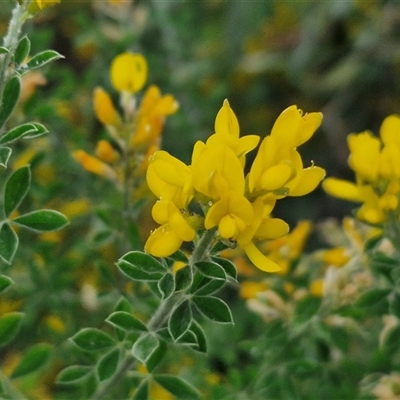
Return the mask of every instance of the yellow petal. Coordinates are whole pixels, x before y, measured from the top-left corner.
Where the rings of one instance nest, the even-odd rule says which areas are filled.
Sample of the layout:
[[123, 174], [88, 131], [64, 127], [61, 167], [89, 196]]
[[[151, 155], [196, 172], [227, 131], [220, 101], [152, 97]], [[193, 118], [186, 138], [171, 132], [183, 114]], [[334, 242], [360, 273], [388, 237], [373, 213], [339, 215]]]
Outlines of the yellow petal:
[[100, 159], [109, 163], [113, 163], [119, 160], [120, 156], [119, 154], [108, 141], [104, 140], [100, 140], [97, 144], [95, 152], [97, 157], [101, 158]]
[[283, 111], [279, 116], [273, 126], [270, 136], [276, 137], [279, 142], [286, 147], [296, 147], [298, 142], [297, 134], [301, 125], [302, 119], [300, 112], [294, 104]]
[[142, 89], [147, 79], [147, 63], [145, 58], [141, 54], [125, 52], [115, 57], [111, 64], [110, 75], [111, 81], [115, 89], [120, 92], [125, 91], [132, 93], [137, 92]]
[[159, 200], [153, 205], [151, 215], [152, 213], [152, 218], [160, 225], [164, 224], [168, 222], [168, 205], [170, 201], [171, 200]]
[[150, 254], [156, 257], [165, 257], [169, 256], [175, 252], [181, 247], [182, 241], [171, 228], [170, 224], [166, 224], [161, 226], [152, 232], [146, 242], [145, 247], [145, 251]]
[[289, 226], [286, 222], [281, 219], [277, 218], [266, 218], [268, 219], [263, 219], [255, 234], [256, 238], [261, 240], [268, 239], [276, 239], [281, 237], [285, 235], [289, 232]]
[[235, 220], [229, 215], [224, 215], [226, 216], [222, 217], [219, 223], [218, 227], [218, 231], [221, 236], [222, 237], [226, 239], [234, 238], [236, 236], [237, 232], [237, 226]]
[[318, 185], [325, 176], [325, 170], [319, 167], [315, 166], [311, 166], [311, 167], [303, 169], [300, 174], [298, 180], [296, 184], [293, 188], [290, 188], [289, 196], [302, 196], [307, 194], [313, 191]]
[[252, 263], [259, 269], [265, 272], [275, 272], [280, 271], [281, 267], [261, 253], [259, 249], [251, 242], [245, 246], [244, 250], [246, 254]]
[[299, 133], [296, 147], [308, 141], [313, 135], [322, 122], [322, 113], [316, 112], [305, 114], [302, 118], [302, 122]]
[[107, 178], [111, 180], [116, 180], [117, 176], [115, 172], [111, 167], [100, 160], [99, 159], [88, 154], [82, 150], [73, 151], [73, 155], [76, 160], [79, 161], [82, 166], [88, 171], [93, 173]]
[[181, 213], [175, 205], [171, 201], [168, 204], [168, 217], [171, 228], [180, 239], [187, 242], [192, 241], [195, 237], [196, 233], [194, 229], [190, 226], [188, 222]]
[[362, 202], [363, 198], [359, 190], [359, 187], [352, 182], [340, 179], [334, 178], [328, 178], [323, 181], [322, 186], [325, 191], [330, 195], [336, 197], [350, 201], [357, 202]]
[[400, 146], [400, 115], [392, 114], [384, 119], [380, 129], [380, 136], [384, 144], [391, 142], [396, 142]]
[[281, 164], [273, 166], [264, 171], [260, 179], [260, 189], [268, 191], [273, 191], [281, 188], [290, 180], [293, 175], [294, 171], [294, 167], [288, 163], [281, 163]]
[[94, 90], [93, 99], [93, 104], [96, 115], [100, 122], [106, 125], [110, 125], [117, 126], [121, 124], [121, 119], [117, 111], [114, 106], [110, 97], [106, 91], [99, 87]]
[[217, 115], [215, 121], [215, 133], [222, 134], [231, 135], [238, 138], [240, 133], [239, 130], [239, 124], [236, 116], [230, 107], [229, 103], [227, 99], [225, 99], [222, 106]]

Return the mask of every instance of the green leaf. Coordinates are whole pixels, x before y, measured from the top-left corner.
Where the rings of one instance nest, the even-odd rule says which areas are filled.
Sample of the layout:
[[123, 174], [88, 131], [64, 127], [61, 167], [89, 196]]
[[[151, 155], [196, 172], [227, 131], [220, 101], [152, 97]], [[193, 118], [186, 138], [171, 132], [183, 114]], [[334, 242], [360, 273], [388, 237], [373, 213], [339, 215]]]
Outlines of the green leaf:
[[145, 281], [157, 281], [162, 278], [163, 274], [159, 273], [149, 273], [141, 269], [136, 267], [132, 264], [127, 262], [124, 260], [119, 260], [117, 263], [118, 268], [122, 271], [125, 275], [134, 280]]
[[12, 153], [12, 149], [8, 147], [0, 147], [0, 166], [3, 166], [5, 169], [7, 166], [7, 164], [10, 157]]
[[29, 189], [31, 180], [31, 174], [29, 166], [25, 166], [20, 168], [13, 172], [11, 176], [8, 179], [6, 183], [3, 202], [4, 212], [7, 218], [18, 207], [26, 195]]
[[16, 234], [9, 224], [5, 223], [0, 227], [0, 259], [9, 264], [11, 263], [18, 247], [19, 240]]
[[175, 272], [175, 291], [177, 292], [182, 291], [186, 289], [190, 286], [191, 286], [193, 279], [192, 268], [188, 265], [187, 265]]
[[154, 380], [168, 391], [179, 399], [191, 400], [200, 399], [201, 397], [200, 393], [191, 385], [187, 382], [177, 376], [165, 374], [161, 375], [154, 375]]
[[180, 250], [178, 250], [170, 256], [168, 257], [176, 261], [186, 263], [188, 262], [188, 257]]
[[364, 252], [367, 252], [374, 249], [382, 239], [383, 237], [383, 235], [382, 234], [378, 234], [366, 240], [364, 244]]
[[192, 331], [196, 338], [197, 344], [197, 345], [194, 349], [201, 352], [206, 353], [207, 353], [207, 342], [206, 337], [204, 331], [198, 322], [193, 319], [190, 327], [190, 331]]
[[17, 312], [10, 312], [0, 317], [0, 347], [2, 347], [10, 342], [17, 334], [20, 328], [23, 315], [23, 313]]
[[296, 303], [294, 320], [298, 324], [302, 324], [309, 321], [309, 319], [317, 313], [319, 309], [321, 303], [321, 299], [310, 295], [301, 299]]
[[361, 307], [369, 307], [375, 305], [387, 297], [387, 296], [391, 291], [391, 289], [383, 289], [375, 288], [377, 289], [372, 289], [365, 292], [359, 297], [355, 303], [356, 306]]
[[126, 331], [147, 331], [146, 325], [138, 319], [127, 312], [123, 311], [116, 311], [111, 314], [106, 320], [107, 322], [116, 327], [122, 329]]
[[162, 294], [162, 298], [165, 299], [169, 298], [174, 292], [175, 288], [175, 283], [173, 274], [167, 273], [159, 280], [158, 284], [158, 288], [161, 294]]
[[56, 380], [57, 384], [76, 384], [87, 378], [92, 372], [92, 368], [88, 366], [72, 365], [74, 366], [69, 366], [64, 369], [57, 375]]
[[148, 273], [165, 273], [166, 271], [163, 265], [150, 255], [140, 251], [131, 251], [123, 256], [120, 260], [122, 260], [141, 270], [143, 270]]
[[220, 289], [225, 285], [226, 281], [207, 278], [203, 277], [203, 279], [199, 285], [197, 285], [196, 289], [190, 292], [197, 294], [195, 295], [198, 295], [205, 296], [216, 292]]
[[168, 322], [168, 328], [171, 335], [174, 339], [176, 341], [188, 330], [192, 320], [192, 315], [190, 306], [190, 302], [187, 300], [185, 300], [177, 306], [172, 312]]
[[31, 122], [30, 124], [34, 126], [35, 126], [35, 131], [32, 132], [25, 135], [24, 135], [23, 139], [31, 139], [36, 138], [45, 134], [49, 132], [45, 126], [44, 125], [37, 122]]
[[400, 318], [400, 294], [396, 292], [390, 298], [389, 306], [389, 310], [390, 314], [394, 315], [398, 318]]
[[62, 55], [57, 52], [53, 50], [46, 50], [33, 56], [21, 69], [22, 70], [29, 70], [38, 68], [52, 61], [62, 58], [64, 58]]
[[28, 56], [30, 51], [30, 42], [29, 37], [25, 36], [20, 39], [14, 54], [14, 63], [18, 66], [24, 62]]
[[141, 362], [146, 364], [147, 361], [158, 347], [159, 345], [159, 341], [152, 333], [148, 333], [143, 336], [137, 340], [134, 344], [132, 348], [132, 355], [136, 358]]
[[192, 300], [200, 312], [206, 317], [216, 322], [221, 323], [233, 323], [232, 315], [230, 310], [228, 306], [225, 302], [220, 299], [215, 297], [201, 296], [193, 296]]
[[143, 380], [137, 388], [131, 400], [150, 400], [149, 397], [149, 382], [146, 378], [145, 380]]
[[48, 210], [43, 210], [33, 211], [29, 213], [19, 216], [13, 219], [12, 222], [34, 231], [43, 232], [53, 231], [61, 229], [69, 223], [68, 219], [64, 215], [57, 211], [53, 210]]
[[10, 277], [4, 275], [0, 275], [0, 293], [1, 293], [5, 290], [12, 284], [14, 283]]
[[5, 47], [1, 46], [0, 49], [0, 54], [7, 54], [9, 53], [9, 49]]
[[8, 80], [6, 84], [3, 92], [2, 101], [0, 109], [0, 129], [2, 128], [10, 116], [14, 109], [18, 100], [20, 94], [21, 88], [21, 82], [19, 76], [14, 76]]
[[164, 340], [160, 340], [158, 346], [146, 361], [146, 365], [147, 369], [150, 373], [153, 372], [156, 367], [157, 367], [164, 357], [166, 355], [168, 347], [165, 341]]
[[224, 270], [219, 264], [212, 262], [201, 261], [194, 264], [195, 266], [201, 274], [207, 277], [220, 280], [226, 280], [226, 275]]
[[114, 309], [114, 311], [123, 311], [129, 313], [133, 312], [132, 311], [132, 307], [130, 303], [125, 297], [121, 296]]
[[235, 265], [230, 261], [226, 259], [219, 257], [212, 257], [212, 260], [223, 268], [226, 274], [226, 275], [230, 277], [236, 281], [237, 279], [237, 271]]
[[31, 133], [33, 133], [37, 131], [36, 126], [30, 123], [26, 123], [18, 126], [10, 130], [3, 135], [0, 139], [0, 144], [2, 145], [9, 144]]
[[392, 356], [395, 353], [400, 349], [400, 325], [397, 325], [391, 329], [390, 330], [386, 335], [384, 341], [384, 347], [386, 350], [386, 352]]
[[17, 366], [12, 373], [11, 378], [18, 378], [34, 372], [43, 367], [49, 362], [53, 348], [49, 344], [43, 343], [39, 343], [28, 350], [21, 361]]
[[115, 342], [113, 338], [104, 332], [98, 329], [94, 328], [84, 328], [74, 335], [71, 339], [77, 346], [87, 351], [96, 351], [100, 350], [107, 349], [114, 346]]
[[96, 371], [99, 381], [101, 382], [110, 378], [114, 375], [117, 369], [120, 357], [120, 352], [119, 348], [115, 348], [103, 356], [102, 356], [98, 362], [96, 367]]

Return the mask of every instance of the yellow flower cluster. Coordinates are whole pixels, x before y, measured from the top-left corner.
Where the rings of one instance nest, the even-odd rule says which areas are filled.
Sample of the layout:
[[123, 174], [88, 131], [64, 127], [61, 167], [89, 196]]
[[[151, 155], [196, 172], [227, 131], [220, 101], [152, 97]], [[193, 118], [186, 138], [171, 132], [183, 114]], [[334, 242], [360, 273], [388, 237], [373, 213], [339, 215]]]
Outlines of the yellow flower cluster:
[[351, 169], [355, 172], [355, 183], [345, 180], [334, 178], [325, 179], [323, 186], [326, 192], [334, 196], [347, 200], [362, 203], [357, 212], [357, 218], [371, 224], [381, 224], [389, 220], [389, 215], [393, 215], [399, 221], [400, 166], [400, 115], [390, 115], [383, 122], [380, 129], [380, 139], [367, 131], [357, 134], [349, 134], [348, 139], [348, 146], [350, 150], [349, 164]]
[[[158, 199], [152, 210], [152, 216], [161, 226], [151, 233], [144, 248], [147, 252], [158, 257], [168, 256], [178, 250], [182, 243], [193, 241], [199, 229], [216, 230], [216, 238], [238, 244], [245, 252], [250, 260], [261, 270], [271, 272], [280, 271], [280, 266], [263, 255], [253, 242], [260, 240], [275, 239], [284, 235], [290, 230], [285, 221], [270, 216], [277, 200], [288, 196], [301, 196], [313, 191], [326, 174], [322, 168], [312, 165], [305, 169], [297, 147], [309, 140], [322, 121], [322, 115], [318, 113], [303, 114], [296, 106], [292, 106], [283, 111], [275, 123], [270, 134], [261, 143], [257, 154], [248, 174], [244, 172], [245, 156], [258, 145], [260, 137], [255, 135], [240, 137], [239, 122], [226, 99], [216, 117], [215, 124], [215, 133], [205, 142], [198, 141], [194, 146], [191, 162], [189, 166], [164, 151], [158, 151], [151, 157], [147, 173], [147, 183]], [[189, 206], [192, 201], [197, 201], [202, 209], [204, 215], [195, 215], [190, 212]]]
[[119, 186], [123, 186], [127, 179], [127, 174], [136, 183], [144, 176], [149, 156], [160, 148], [160, 136], [167, 116], [177, 112], [178, 104], [171, 94], [162, 95], [159, 88], [152, 84], [144, 93], [140, 105], [137, 109], [135, 94], [143, 88], [147, 80], [147, 63], [144, 57], [140, 54], [126, 52], [117, 56], [112, 62], [110, 73], [111, 84], [120, 94], [121, 106], [123, 110], [123, 115], [116, 109], [109, 94], [103, 89], [99, 87], [94, 90], [93, 104], [96, 115], [99, 120], [106, 128], [112, 140], [100, 140], [97, 145], [95, 157], [82, 150], [74, 151], [74, 156], [86, 170], [115, 182]]

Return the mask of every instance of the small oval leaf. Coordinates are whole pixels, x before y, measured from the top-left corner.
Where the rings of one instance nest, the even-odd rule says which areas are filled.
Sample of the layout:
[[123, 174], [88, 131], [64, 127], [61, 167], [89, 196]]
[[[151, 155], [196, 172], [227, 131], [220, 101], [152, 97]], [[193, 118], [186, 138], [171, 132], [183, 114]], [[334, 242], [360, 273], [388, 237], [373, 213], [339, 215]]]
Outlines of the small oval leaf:
[[192, 268], [188, 265], [186, 265], [186, 266], [178, 270], [175, 274], [175, 291], [177, 292], [182, 291], [190, 287], [193, 281], [193, 277]]
[[34, 372], [43, 367], [49, 362], [53, 348], [49, 344], [41, 343], [34, 346], [28, 350], [21, 361], [17, 366], [12, 373], [11, 378], [18, 378]]
[[158, 288], [161, 294], [163, 299], [167, 299], [168, 298], [174, 293], [175, 289], [175, 283], [173, 275], [169, 273], [167, 273], [159, 280], [158, 284]]
[[14, 283], [10, 277], [4, 275], [0, 275], [0, 293], [1, 293], [5, 290], [12, 284]]
[[138, 319], [127, 312], [123, 311], [115, 311], [105, 320], [114, 326], [115, 326], [126, 331], [147, 331], [146, 325]]
[[90, 351], [94, 351], [106, 349], [111, 347], [115, 345], [115, 342], [113, 338], [104, 332], [98, 329], [94, 328], [84, 328], [73, 336], [71, 339], [77, 346], [85, 350]]
[[162, 278], [163, 275], [160, 273], [149, 273], [139, 268], [138, 268], [132, 264], [121, 259], [121, 260], [116, 263], [118, 267], [125, 275], [134, 280], [145, 281], [157, 281]]
[[171, 335], [174, 339], [176, 341], [188, 330], [191, 323], [192, 315], [189, 300], [185, 300], [177, 306], [172, 312], [168, 322], [168, 328]]
[[26, 135], [33, 133], [37, 131], [36, 126], [30, 123], [20, 125], [12, 129], [4, 134], [0, 139], [0, 145], [9, 144], [25, 136]]
[[212, 257], [212, 260], [223, 268], [226, 274], [226, 275], [230, 277], [236, 281], [237, 279], [237, 271], [235, 265], [230, 261], [226, 259], [219, 257]]
[[14, 54], [14, 61], [17, 66], [18, 66], [24, 62], [28, 56], [30, 51], [30, 42], [29, 37], [25, 36], [20, 39]]
[[4, 193], [4, 205], [3, 203], [4, 210], [4, 214], [8, 217], [20, 204], [26, 195], [29, 189], [31, 180], [31, 174], [29, 166], [25, 166], [20, 168], [13, 172], [11, 176], [7, 180]]
[[200, 262], [195, 263], [195, 266], [201, 274], [207, 277], [220, 280], [226, 280], [226, 274], [223, 268], [218, 264], [213, 262], [202, 261]]
[[69, 222], [65, 216], [59, 212], [54, 210], [37, 210], [17, 217], [12, 220], [12, 222], [34, 231], [41, 232], [46, 232], [58, 230], [66, 226]]
[[114, 348], [113, 350], [101, 357], [96, 367], [96, 372], [100, 382], [101, 382], [110, 378], [113, 376], [117, 369], [120, 357], [120, 352], [119, 348]]
[[11, 263], [18, 247], [19, 241], [18, 237], [14, 231], [9, 224], [5, 223], [0, 227], [0, 259], [9, 264]]
[[192, 400], [196, 400], [201, 398], [200, 393], [191, 385], [187, 382], [180, 378], [174, 375], [162, 374], [164, 375], [154, 375], [154, 380], [168, 391], [179, 399]]
[[230, 310], [226, 303], [220, 299], [215, 297], [203, 296], [193, 296], [192, 300], [200, 312], [206, 317], [216, 322], [221, 323], [233, 323], [232, 315]]
[[0, 147], [0, 165], [6, 168], [7, 166], [8, 161], [12, 153], [12, 149], [8, 147]]
[[165, 273], [166, 270], [163, 265], [150, 255], [140, 251], [132, 251], [126, 254], [119, 260], [124, 260], [125, 262], [130, 264], [135, 267], [148, 273]]
[[14, 76], [8, 80], [6, 84], [4, 89], [3, 94], [1, 101], [0, 112], [0, 129], [2, 128], [10, 116], [14, 109], [18, 100], [20, 94], [21, 88], [21, 82], [19, 76]]
[[153, 334], [149, 333], [143, 336], [136, 341], [133, 346], [131, 351], [133, 356], [143, 363], [146, 363], [153, 353], [159, 346], [159, 341]]
[[29, 123], [35, 127], [35, 131], [29, 133], [25, 135], [24, 135], [23, 139], [29, 139], [36, 138], [45, 134], [49, 132], [45, 126], [44, 125], [37, 122], [31, 122], [32, 123]]
[[0, 317], [0, 347], [1, 347], [9, 343], [17, 334], [20, 328], [23, 314], [19, 312], [10, 312]]
[[149, 381], [146, 379], [142, 381], [135, 391], [133, 397], [130, 399], [133, 400], [150, 400], [149, 397]]
[[64, 58], [62, 55], [57, 52], [53, 50], [46, 50], [33, 56], [21, 69], [24, 70], [29, 70], [38, 68], [52, 61], [54, 61], [58, 59]]
[[356, 306], [361, 307], [367, 307], [372, 306], [378, 303], [382, 300], [387, 297], [387, 295], [392, 291], [389, 289], [381, 289], [377, 288], [375, 289], [371, 289], [364, 293], [359, 297], [355, 303]]
[[56, 382], [59, 384], [76, 384], [80, 382], [86, 378], [91, 374], [92, 370], [89, 366], [72, 365], [74, 366], [69, 366], [64, 369], [57, 375]]
[[193, 319], [190, 327], [190, 331], [192, 331], [196, 337], [197, 345], [194, 349], [200, 352], [207, 353], [207, 342], [206, 337], [204, 331], [200, 325]]

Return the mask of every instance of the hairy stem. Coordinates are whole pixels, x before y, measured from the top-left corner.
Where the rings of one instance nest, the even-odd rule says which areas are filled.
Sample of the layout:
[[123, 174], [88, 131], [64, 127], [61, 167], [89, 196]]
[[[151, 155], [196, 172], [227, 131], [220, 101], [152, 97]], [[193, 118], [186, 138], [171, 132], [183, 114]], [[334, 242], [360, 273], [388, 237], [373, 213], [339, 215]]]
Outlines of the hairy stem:
[[[100, 385], [98, 389], [92, 397], [92, 400], [101, 400], [109, 398], [109, 393], [126, 375], [130, 370], [136, 366], [137, 360], [129, 352], [119, 367], [113, 377], [103, 385]], [[162, 327], [168, 320], [170, 314], [176, 305], [182, 300], [182, 293], [178, 293], [162, 301], [156, 311], [148, 322], [147, 325], [149, 331], [154, 331]], [[205, 233], [198, 242], [190, 258], [190, 263], [191, 265], [206, 258], [211, 245], [214, 240], [215, 229], [213, 229], [205, 232]]]

